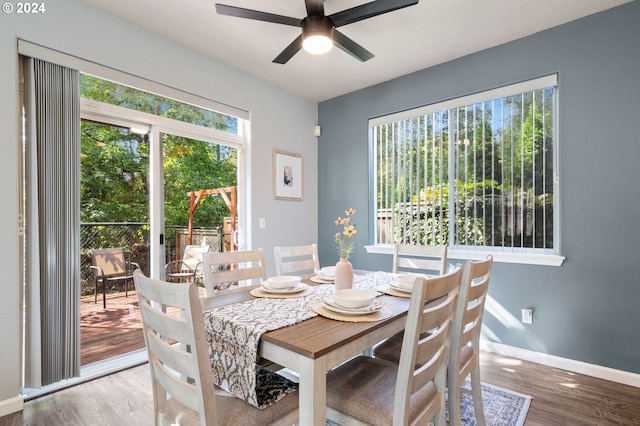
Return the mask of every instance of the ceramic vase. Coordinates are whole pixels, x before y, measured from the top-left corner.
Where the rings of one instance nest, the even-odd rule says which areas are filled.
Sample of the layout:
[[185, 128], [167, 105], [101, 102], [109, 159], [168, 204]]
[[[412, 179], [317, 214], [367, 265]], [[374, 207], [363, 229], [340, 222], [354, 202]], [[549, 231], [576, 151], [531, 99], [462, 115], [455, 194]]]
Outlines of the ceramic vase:
[[352, 288], [353, 282], [353, 269], [351, 263], [345, 258], [341, 258], [336, 265], [334, 276], [335, 290]]

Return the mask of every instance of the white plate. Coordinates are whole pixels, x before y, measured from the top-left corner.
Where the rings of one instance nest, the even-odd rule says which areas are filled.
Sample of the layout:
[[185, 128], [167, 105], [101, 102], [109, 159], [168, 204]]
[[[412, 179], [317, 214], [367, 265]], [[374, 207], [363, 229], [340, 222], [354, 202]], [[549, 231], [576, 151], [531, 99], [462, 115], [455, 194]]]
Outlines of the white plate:
[[394, 282], [390, 282], [388, 286], [395, 290], [406, 293], [412, 293], [412, 289], [408, 289], [397, 286]]
[[288, 294], [301, 292], [308, 288], [308, 284], [301, 283], [295, 287], [284, 289], [276, 289], [269, 287], [268, 283], [262, 281], [262, 290], [268, 293], [279, 294]]
[[323, 284], [331, 284], [335, 281], [332, 279], [328, 279], [321, 277], [318, 275], [312, 277], [309, 279], [313, 282]]
[[377, 312], [379, 310], [384, 306], [384, 302], [380, 300], [376, 299], [372, 304], [366, 307], [362, 308], [345, 308], [338, 305], [336, 303], [331, 296], [325, 296], [322, 300], [325, 308], [336, 313], [347, 315], [365, 315]]

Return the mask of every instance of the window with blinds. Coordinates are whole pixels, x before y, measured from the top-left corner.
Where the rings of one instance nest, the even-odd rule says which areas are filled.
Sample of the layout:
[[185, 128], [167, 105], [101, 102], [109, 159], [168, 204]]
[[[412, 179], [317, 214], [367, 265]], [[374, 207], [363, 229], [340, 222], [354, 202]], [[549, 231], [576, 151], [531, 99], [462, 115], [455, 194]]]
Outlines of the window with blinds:
[[423, 245], [447, 244], [452, 249], [522, 253], [557, 254], [558, 243], [556, 194], [557, 190], [556, 149], [557, 139], [555, 133], [557, 76], [554, 75], [370, 120], [370, 144], [373, 163], [372, 175], [375, 198], [375, 244], [391, 244], [395, 242]]

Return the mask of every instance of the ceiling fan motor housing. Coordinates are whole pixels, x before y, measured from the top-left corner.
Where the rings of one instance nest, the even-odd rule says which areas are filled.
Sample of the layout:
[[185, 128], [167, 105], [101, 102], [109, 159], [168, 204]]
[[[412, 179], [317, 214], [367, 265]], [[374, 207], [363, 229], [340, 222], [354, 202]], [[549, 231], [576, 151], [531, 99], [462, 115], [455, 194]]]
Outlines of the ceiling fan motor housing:
[[301, 23], [303, 40], [311, 36], [324, 36], [329, 38], [333, 41], [333, 21], [330, 17], [324, 16], [311, 15], [304, 18]]

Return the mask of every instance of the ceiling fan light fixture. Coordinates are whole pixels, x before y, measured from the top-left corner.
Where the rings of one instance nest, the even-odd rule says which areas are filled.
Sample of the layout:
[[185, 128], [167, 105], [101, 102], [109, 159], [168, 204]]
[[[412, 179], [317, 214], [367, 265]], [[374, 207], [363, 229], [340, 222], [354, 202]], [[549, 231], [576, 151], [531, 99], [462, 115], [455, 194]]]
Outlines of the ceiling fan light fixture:
[[333, 33], [333, 23], [330, 18], [323, 16], [309, 16], [302, 20], [302, 29], [303, 41], [302, 46], [305, 51], [317, 55], [329, 52], [333, 46], [332, 31]]
[[303, 46], [304, 50], [312, 54], [320, 55], [329, 52], [333, 46], [333, 42], [330, 38], [325, 35], [312, 35], [305, 38], [303, 42]]

